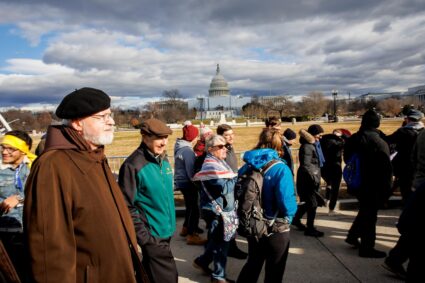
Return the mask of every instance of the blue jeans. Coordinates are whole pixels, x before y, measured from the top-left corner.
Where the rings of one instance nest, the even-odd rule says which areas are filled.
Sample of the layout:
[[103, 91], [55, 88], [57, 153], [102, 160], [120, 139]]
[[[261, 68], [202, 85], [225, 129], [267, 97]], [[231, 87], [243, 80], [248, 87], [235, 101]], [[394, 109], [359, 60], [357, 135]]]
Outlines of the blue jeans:
[[210, 211], [203, 210], [203, 217], [206, 222], [208, 230], [208, 241], [205, 248], [204, 254], [203, 254], [197, 258], [204, 266], [208, 266], [212, 261], [214, 265], [212, 276], [212, 279], [225, 280], [226, 276], [225, 271], [227, 260], [227, 255], [229, 246], [229, 242], [225, 242], [223, 239], [223, 223], [220, 217], [214, 213]]

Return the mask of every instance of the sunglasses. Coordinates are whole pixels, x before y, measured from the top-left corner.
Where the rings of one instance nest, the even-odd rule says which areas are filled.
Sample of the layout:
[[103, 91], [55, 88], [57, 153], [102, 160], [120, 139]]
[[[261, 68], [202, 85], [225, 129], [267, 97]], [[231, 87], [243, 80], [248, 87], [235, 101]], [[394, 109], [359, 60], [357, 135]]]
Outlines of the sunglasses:
[[222, 144], [219, 145], [216, 145], [213, 147], [217, 147], [218, 149], [222, 149], [226, 146]]

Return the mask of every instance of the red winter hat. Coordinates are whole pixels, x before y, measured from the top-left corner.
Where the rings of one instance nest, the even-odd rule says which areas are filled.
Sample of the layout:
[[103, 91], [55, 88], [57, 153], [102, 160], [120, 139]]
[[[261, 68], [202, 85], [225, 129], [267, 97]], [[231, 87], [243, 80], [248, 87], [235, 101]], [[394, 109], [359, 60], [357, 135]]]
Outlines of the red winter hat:
[[183, 139], [190, 142], [193, 140], [197, 137], [199, 133], [198, 128], [192, 125], [187, 125], [183, 127]]

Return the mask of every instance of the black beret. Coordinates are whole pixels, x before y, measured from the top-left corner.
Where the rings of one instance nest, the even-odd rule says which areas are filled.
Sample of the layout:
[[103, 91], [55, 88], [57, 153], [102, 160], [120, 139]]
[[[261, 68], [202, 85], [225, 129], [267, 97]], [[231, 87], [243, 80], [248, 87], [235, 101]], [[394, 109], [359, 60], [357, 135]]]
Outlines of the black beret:
[[150, 118], [142, 122], [139, 127], [142, 135], [152, 135], [161, 137], [162, 136], [167, 136], [172, 134], [172, 130], [163, 122], [160, 120], [154, 118]]
[[87, 117], [93, 114], [97, 113], [106, 109], [110, 108], [110, 104], [111, 100], [107, 94], [100, 90], [92, 88], [85, 87], [80, 89], [76, 90], [65, 96], [61, 102], [56, 110], [56, 117], [63, 119], [74, 119]]
[[284, 131], [283, 136], [288, 140], [292, 140], [296, 138], [296, 133], [292, 130], [289, 128], [288, 128]]
[[313, 125], [310, 125], [307, 131], [312, 135], [315, 136], [319, 134], [324, 133], [324, 131], [322, 127], [320, 125], [316, 124], [311, 124]]
[[361, 126], [368, 128], [373, 128], [375, 129], [379, 127], [380, 125], [380, 118], [379, 114], [375, 111], [371, 109], [368, 109], [363, 115], [361, 123]]

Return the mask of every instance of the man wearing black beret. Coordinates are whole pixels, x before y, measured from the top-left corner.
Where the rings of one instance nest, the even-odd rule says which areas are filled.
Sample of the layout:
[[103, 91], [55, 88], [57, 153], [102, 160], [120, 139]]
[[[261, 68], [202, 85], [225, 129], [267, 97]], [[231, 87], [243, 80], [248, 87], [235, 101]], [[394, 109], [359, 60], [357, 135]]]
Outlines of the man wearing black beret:
[[168, 136], [172, 134], [171, 129], [163, 122], [154, 118], [150, 118], [141, 123], [140, 128], [142, 139], [140, 146], [127, 158], [120, 168], [119, 177], [119, 184], [127, 202], [136, 230], [137, 242], [142, 249], [143, 257], [142, 263], [152, 283], [175, 283], [178, 279], [177, 267], [170, 249], [170, 240], [176, 229], [176, 224], [173, 185], [173, 173], [165, 151], [168, 140]]
[[104, 145], [112, 143], [115, 124], [110, 111], [110, 97], [101, 90], [90, 88], [81, 88], [65, 96], [56, 111], [56, 115], [63, 120], [61, 126], [50, 126], [47, 133], [44, 152], [34, 163], [26, 184], [24, 210], [24, 224], [29, 250], [33, 282], [55, 282], [70, 283], [91, 281], [96, 282], [146, 282], [147, 278], [144, 272], [138, 256], [136, 238], [132, 221], [122, 194], [107, 163], [104, 153]]

